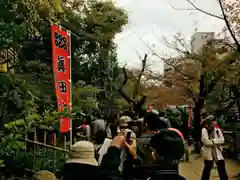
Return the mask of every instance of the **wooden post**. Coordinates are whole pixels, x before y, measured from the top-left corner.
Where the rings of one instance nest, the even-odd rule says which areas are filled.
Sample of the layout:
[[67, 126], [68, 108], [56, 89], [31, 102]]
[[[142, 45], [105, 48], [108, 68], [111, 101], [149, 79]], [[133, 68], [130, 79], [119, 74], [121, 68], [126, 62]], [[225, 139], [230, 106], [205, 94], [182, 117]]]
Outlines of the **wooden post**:
[[[35, 156], [36, 152], [35, 153], [36, 149], [36, 144], [34, 143], [33, 150], [33, 164], [34, 162], [33, 166], [34, 174], [36, 171], [36, 154]], [[36, 142], [37, 142], [37, 133], [35, 128], [34, 135], [34, 142]]]
[[[27, 150], [28, 146], [27, 148], [28, 142], [25, 141], [24, 144], [25, 148], [24, 153], [24, 160], [27, 155]], [[25, 135], [25, 139], [28, 140], [28, 135], [26, 130]]]
[[[44, 149], [43, 159], [42, 163], [43, 167], [45, 162], [46, 156], [46, 147], [43, 147]], [[46, 146], [47, 142], [47, 133], [44, 129], [44, 138], [43, 142]]]
[[[57, 150], [53, 149], [53, 172], [55, 172], [56, 168], [56, 151]], [[53, 146], [56, 147], [56, 133], [53, 133]]]
[[[64, 145], [63, 143], [64, 146], [65, 151], [67, 148], [67, 138], [65, 134], [64, 137]], [[64, 160], [66, 160], [66, 153], [64, 153]]]

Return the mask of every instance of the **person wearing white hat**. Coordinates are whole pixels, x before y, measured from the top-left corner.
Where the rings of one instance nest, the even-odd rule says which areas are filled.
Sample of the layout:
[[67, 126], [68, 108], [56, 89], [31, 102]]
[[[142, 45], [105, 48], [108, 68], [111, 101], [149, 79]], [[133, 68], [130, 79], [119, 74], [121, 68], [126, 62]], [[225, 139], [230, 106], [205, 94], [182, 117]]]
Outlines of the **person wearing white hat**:
[[35, 180], [57, 180], [56, 176], [51, 172], [46, 170], [42, 170], [42, 171], [37, 172], [34, 177]]
[[67, 161], [64, 165], [62, 172], [62, 180], [77, 180], [81, 179], [86, 180], [96, 180], [98, 176], [98, 164], [95, 158], [94, 146], [91, 142], [87, 141], [80, 141], [76, 143], [72, 146], [72, 147], [69, 159]]

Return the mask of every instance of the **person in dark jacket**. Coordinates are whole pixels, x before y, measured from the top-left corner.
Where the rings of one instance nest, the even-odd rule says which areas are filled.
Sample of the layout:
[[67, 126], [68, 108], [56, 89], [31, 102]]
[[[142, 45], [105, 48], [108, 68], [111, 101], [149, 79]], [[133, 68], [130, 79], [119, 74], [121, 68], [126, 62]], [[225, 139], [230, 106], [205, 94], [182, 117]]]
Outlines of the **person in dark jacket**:
[[99, 179], [104, 180], [120, 180], [122, 179], [121, 174], [119, 170], [119, 166], [121, 163], [121, 157], [120, 159], [122, 148], [124, 147], [125, 137], [123, 136], [115, 136], [111, 143], [111, 145], [108, 149], [107, 153], [104, 155], [102, 160], [101, 165], [99, 168]]
[[105, 138], [107, 138], [107, 132], [102, 130], [100, 130], [96, 132], [95, 136], [94, 140], [95, 138], [95, 145], [94, 143], [95, 149], [95, 159], [98, 160], [99, 156], [99, 151], [101, 148], [104, 142]]
[[185, 178], [179, 175], [179, 164], [180, 160], [184, 154], [184, 140], [183, 136], [179, 130], [172, 128], [166, 128], [168, 129], [163, 129], [158, 133], [151, 138], [150, 143], [151, 146], [153, 150], [153, 159], [155, 159], [155, 164], [149, 169], [152, 169], [151, 175], [149, 179], [154, 180], [185, 180]]
[[138, 157], [142, 162], [142, 164], [147, 165], [151, 163], [152, 159], [152, 152], [150, 148], [149, 149], [149, 144], [151, 137], [157, 133], [159, 129], [166, 128], [167, 128], [167, 124], [165, 124], [159, 119], [159, 115], [157, 111], [152, 110], [147, 112], [144, 118], [144, 123], [145, 123], [147, 127], [147, 131], [144, 133], [138, 138], [137, 139], [137, 153]]
[[[184, 153], [184, 149], [183, 138], [182, 134], [177, 130], [172, 128], [162, 130], [151, 138], [150, 142], [153, 152], [153, 160], [157, 163], [153, 165], [148, 165], [148, 169], [151, 175], [147, 178], [145, 180], [149, 179], [154, 180], [185, 180], [185, 178], [179, 175], [179, 164], [180, 160]], [[121, 160], [120, 159], [121, 149], [126, 146], [132, 151], [131, 146], [127, 145], [123, 136], [116, 136], [113, 140], [111, 145], [108, 150], [107, 154], [103, 158], [99, 173], [100, 179], [111, 180], [120, 180], [121, 176], [118, 168]], [[142, 172], [140, 165], [137, 169], [137, 172], [140, 173]], [[135, 153], [130, 153], [133, 154]]]

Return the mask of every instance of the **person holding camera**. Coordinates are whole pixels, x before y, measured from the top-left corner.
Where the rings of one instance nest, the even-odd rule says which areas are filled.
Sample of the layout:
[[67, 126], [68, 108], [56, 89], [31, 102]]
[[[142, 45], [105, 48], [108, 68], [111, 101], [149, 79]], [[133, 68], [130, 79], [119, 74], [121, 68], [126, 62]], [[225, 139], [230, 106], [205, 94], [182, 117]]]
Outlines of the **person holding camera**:
[[[99, 154], [98, 163], [101, 164], [102, 159], [105, 154], [106, 154], [107, 150], [107, 149], [110, 145], [112, 140], [115, 136], [122, 135], [125, 137], [126, 141], [132, 144], [136, 144], [136, 136], [134, 132], [130, 129], [128, 128], [129, 126], [129, 124], [127, 123], [131, 122], [131, 118], [127, 116], [123, 116], [117, 121], [118, 126], [114, 126], [114, 130], [112, 127], [111, 132], [111, 137], [106, 138], [102, 146], [99, 151]], [[119, 167], [120, 172], [124, 171], [123, 170], [124, 164], [123, 164], [126, 159], [130, 159], [128, 158], [127, 157], [128, 153], [127, 153], [126, 149], [122, 149], [122, 151], [120, 155], [121, 161], [121, 163]]]
[[[150, 176], [144, 179], [146, 180], [148, 179], [155, 180], [184, 180], [185, 178], [179, 175], [179, 168], [178, 168], [180, 160], [184, 153], [183, 137], [179, 131], [172, 128], [163, 129], [157, 133], [151, 138], [150, 143], [152, 150], [152, 159], [156, 162], [154, 166], [149, 166], [149, 171], [151, 171]], [[136, 144], [130, 144], [126, 141], [126, 137], [120, 135], [115, 137], [112, 141], [110, 146], [107, 152], [104, 156], [100, 168], [100, 176], [99, 174], [100, 179], [111, 180], [119, 180], [122, 178], [118, 168], [121, 161], [120, 155], [123, 148], [126, 148], [133, 159], [137, 160]], [[140, 168], [136, 170], [138, 173], [142, 173]], [[135, 177], [130, 177], [133, 179]]]
[[[134, 164], [136, 157], [129, 151], [136, 151], [136, 149], [134, 149], [136, 146], [136, 135], [129, 127], [129, 123], [133, 120], [128, 116], [122, 116], [119, 120], [119, 127], [121, 135], [124, 135], [125, 139], [125, 148], [122, 149], [121, 156], [121, 163], [119, 169], [122, 173], [123, 180], [131, 179], [134, 173]], [[126, 148], [127, 146], [132, 148]]]

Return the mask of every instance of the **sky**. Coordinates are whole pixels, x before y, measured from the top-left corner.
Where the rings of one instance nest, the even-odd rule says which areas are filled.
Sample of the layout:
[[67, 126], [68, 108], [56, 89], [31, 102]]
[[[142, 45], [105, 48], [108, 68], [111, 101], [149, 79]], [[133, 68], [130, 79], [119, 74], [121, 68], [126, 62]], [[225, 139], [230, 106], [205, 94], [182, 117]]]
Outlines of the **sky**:
[[[118, 46], [117, 53], [118, 51], [118, 58], [121, 65], [127, 65], [128, 68], [141, 68], [141, 61], [138, 55], [142, 56], [146, 53], [150, 52], [149, 48], [154, 46], [153, 50], [160, 55], [167, 54], [171, 56], [177, 55], [164, 44], [164, 38], [171, 42], [173, 35], [180, 32], [188, 41], [196, 29], [200, 32], [220, 32], [224, 25], [223, 21], [204, 14], [198, 11], [176, 10], [172, 6], [183, 9], [193, 8], [188, 4], [186, 0], [116, 0], [117, 6], [122, 7], [128, 12], [129, 18], [129, 22], [121, 33], [117, 34], [115, 40]], [[196, 5], [207, 11], [220, 15], [220, 10], [216, 0], [195, 0]], [[156, 72], [163, 72], [163, 62], [158, 58], [149, 53], [148, 67]]]

